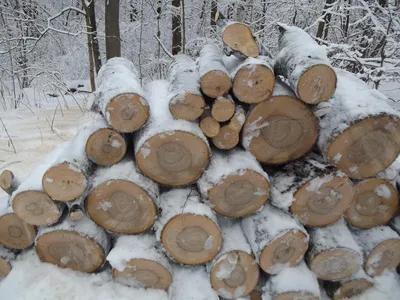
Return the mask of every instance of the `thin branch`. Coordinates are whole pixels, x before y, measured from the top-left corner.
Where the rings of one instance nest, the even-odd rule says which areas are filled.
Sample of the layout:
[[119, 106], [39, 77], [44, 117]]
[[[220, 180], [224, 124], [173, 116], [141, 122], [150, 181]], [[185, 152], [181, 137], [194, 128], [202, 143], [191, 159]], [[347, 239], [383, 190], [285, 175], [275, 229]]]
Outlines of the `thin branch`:
[[15, 147], [12, 139], [8, 132], [8, 131], [1, 117], [0, 116], [0, 120], [4, 128], [6, 133], [13, 148], [15, 154], [17, 154], [16, 149]]
[[154, 37], [158, 42], [165, 53], [166, 54], [171, 58], [173, 57], [172, 53], [168, 51], [164, 45], [163, 44], [161, 40], [155, 35], [154, 36]]

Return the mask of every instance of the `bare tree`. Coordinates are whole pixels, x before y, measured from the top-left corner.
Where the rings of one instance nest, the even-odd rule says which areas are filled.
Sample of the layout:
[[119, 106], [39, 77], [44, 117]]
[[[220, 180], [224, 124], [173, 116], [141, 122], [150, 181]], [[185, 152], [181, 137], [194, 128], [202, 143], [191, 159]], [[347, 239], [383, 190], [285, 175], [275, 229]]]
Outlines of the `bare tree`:
[[182, 37], [181, 16], [180, 10], [181, 6], [181, 1], [179, 0], [172, 0], [172, 5], [174, 9], [172, 19], [172, 54], [175, 55], [181, 52], [182, 50]]
[[334, 0], [326, 0], [325, 5], [323, 12], [323, 20], [319, 22], [318, 29], [317, 28], [316, 38], [325, 40], [326, 39], [328, 34], [329, 24], [331, 20], [331, 16], [332, 16], [330, 9], [331, 9], [333, 4], [336, 1]]
[[109, 59], [113, 57], [120, 57], [121, 55], [120, 31], [119, 26], [119, 0], [105, 0], [105, 30], [106, 40], [105, 38], [106, 46], [106, 58]]

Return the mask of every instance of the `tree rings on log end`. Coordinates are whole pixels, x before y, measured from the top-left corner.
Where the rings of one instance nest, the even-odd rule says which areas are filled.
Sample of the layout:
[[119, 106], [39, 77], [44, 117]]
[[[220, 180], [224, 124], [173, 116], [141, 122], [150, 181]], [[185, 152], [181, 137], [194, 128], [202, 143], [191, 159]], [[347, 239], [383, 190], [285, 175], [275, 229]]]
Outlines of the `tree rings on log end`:
[[363, 278], [359, 278], [361, 279], [356, 279], [346, 282], [342, 285], [340, 287], [335, 293], [333, 297], [333, 300], [342, 300], [349, 299], [353, 297], [357, 296], [363, 293], [364, 291], [373, 286], [372, 282]]
[[6, 247], [10, 249], [17, 249], [21, 250], [30, 247], [34, 242], [36, 236], [36, 232], [35, 227], [31, 225], [26, 223], [22, 220], [14, 213], [8, 213], [0, 217], [0, 243]]
[[12, 184], [14, 177], [13, 173], [9, 170], [5, 170], [1, 173], [0, 178], [0, 187], [4, 190], [6, 191], [12, 188]]
[[276, 96], [255, 106], [248, 115], [242, 133], [244, 146], [255, 156], [257, 160], [265, 164], [280, 164], [297, 159], [306, 154], [313, 146], [318, 138], [319, 126], [319, 122], [310, 109], [303, 103], [291, 97], [285, 96]]
[[395, 270], [400, 263], [400, 239], [389, 239], [377, 245], [368, 256], [365, 265], [365, 271], [371, 276], [378, 276], [382, 274], [385, 269], [391, 269]]
[[183, 95], [179, 94], [172, 99], [169, 104], [170, 113], [176, 118], [191, 121], [193, 121], [199, 118], [204, 112], [205, 102], [202, 96], [188, 92]]
[[221, 215], [229, 217], [242, 217], [253, 213], [263, 206], [268, 199], [269, 193], [269, 182], [261, 175], [255, 171], [247, 170], [243, 170], [239, 173], [231, 174], [224, 177], [219, 183], [214, 185], [208, 192], [208, 199], [213, 208], [214, 211]]
[[178, 187], [190, 184], [198, 179], [207, 167], [209, 162], [209, 149], [206, 143], [199, 137], [189, 132], [181, 131], [170, 131], [157, 134], [153, 136], [149, 139], [140, 147], [136, 153], [136, 161], [139, 168], [146, 176], [158, 183], [168, 186]]
[[59, 230], [46, 233], [40, 236], [36, 241], [35, 249], [37, 254], [42, 261], [45, 262], [54, 264], [62, 268], [69, 268], [78, 271], [90, 273], [95, 271], [100, 267], [101, 267], [105, 259], [104, 249], [93, 240], [74, 231]]
[[316, 296], [311, 293], [307, 292], [297, 291], [298, 292], [292, 291], [294, 292], [288, 292], [282, 293], [274, 297], [273, 300], [319, 300], [320, 298]]
[[241, 251], [232, 251], [226, 254], [214, 264], [211, 270], [210, 277], [211, 284], [214, 290], [222, 297], [229, 299], [234, 299], [247, 296], [253, 291], [257, 284], [259, 276], [259, 268], [254, 258], [248, 253]]
[[311, 104], [317, 104], [324, 101], [328, 101], [330, 97], [332, 97], [336, 89], [337, 79], [336, 73], [330, 66], [322, 64], [318, 64], [320, 65], [315, 65], [307, 69], [300, 77], [298, 81], [297, 88], [297, 94], [300, 99], [305, 102]]
[[220, 131], [220, 123], [213, 118], [208, 116], [202, 119], [199, 124], [200, 128], [206, 137], [212, 138], [218, 135]]
[[220, 131], [218, 135], [212, 139], [213, 144], [219, 149], [223, 150], [227, 150], [232, 149], [239, 143], [239, 132], [228, 125], [224, 125], [226, 126], [221, 127]]
[[207, 73], [201, 78], [200, 85], [201, 89], [205, 95], [213, 99], [224, 95], [230, 90], [231, 86], [231, 81], [229, 76], [225, 73], [219, 70], [214, 70]]
[[5, 277], [10, 273], [11, 269], [11, 264], [6, 260], [0, 257], [0, 279]]
[[153, 224], [156, 216], [156, 207], [150, 196], [140, 187], [134, 183], [126, 180], [110, 180], [103, 183], [93, 189], [87, 198], [86, 202], [86, 206], [88, 214], [93, 221], [100, 226], [109, 231], [122, 234], [138, 234], [143, 232], [150, 228]]
[[217, 225], [212, 220], [205, 216], [190, 214], [181, 214], [171, 219], [164, 227], [161, 234], [161, 242], [168, 255], [178, 262], [190, 265], [200, 265], [212, 260], [218, 253], [221, 247], [222, 241], [221, 233]]
[[400, 120], [391, 116], [385, 115], [381, 115], [362, 120], [352, 125], [330, 143], [327, 152], [327, 159], [330, 164], [334, 164], [350, 178], [359, 179], [373, 176], [385, 169], [396, 159], [400, 152]]
[[125, 93], [127, 94], [122, 94], [115, 97], [108, 103], [106, 109], [107, 119], [112, 127], [119, 132], [128, 133], [136, 131], [142, 127], [147, 121], [149, 117], [149, 107], [145, 99], [138, 95], [133, 93]]
[[398, 194], [395, 188], [386, 180], [374, 178], [375, 179], [367, 179], [356, 184], [354, 190], [355, 192], [353, 201], [350, 207], [346, 212], [345, 217], [347, 221], [357, 228], [368, 229], [377, 226], [387, 224], [399, 209], [398, 198]]
[[249, 57], [257, 57], [259, 54], [259, 48], [252, 34], [251, 29], [247, 25], [240, 23], [235, 23], [228, 26], [223, 30], [222, 35], [223, 42], [234, 51], [240, 52], [242, 54]]
[[79, 197], [83, 194], [86, 189], [87, 185], [87, 180], [85, 174], [78, 168], [72, 164], [67, 162], [63, 162], [48, 169], [45, 173], [42, 178], [42, 185], [45, 192], [51, 197], [55, 200], [63, 202], [68, 202], [73, 200]]
[[122, 271], [116, 270], [118, 269], [113, 269], [113, 277], [119, 282], [126, 285], [135, 287], [139, 286], [145, 288], [158, 289], [162, 289], [166, 290], [172, 283], [172, 276], [170, 272], [164, 267], [160, 264], [154, 261], [146, 259], [132, 259], [126, 263], [127, 267]]
[[222, 97], [220, 97], [214, 101], [213, 106], [212, 104], [211, 114], [214, 119], [219, 122], [224, 122], [230, 120], [233, 116], [235, 112], [235, 104], [232, 100]]
[[20, 193], [15, 196], [12, 203], [12, 207], [16, 215], [27, 223], [32, 225], [41, 226], [48, 226], [53, 224], [57, 222], [60, 218], [62, 214], [62, 211], [59, 205], [54, 202], [46, 193], [39, 191], [25, 191]]
[[341, 217], [349, 207], [353, 200], [353, 187], [351, 181], [346, 177], [334, 176], [334, 174], [328, 174], [313, 179], [309, 181], [296, 191], [293, 197], [294, 199], [292, 206], [290, 208], [291, 213], [302, 223], [309, 226], [324, 226], [335, 222], [341, 218]]
[[119, 162], [125, 155], [127, 148], [126, 141], [120, 134], [113, 130], [107, 128], [103, 128], [98, 130], [91, 135], [88, 139], [86, 143], [86, 152], [89, 159], [98, 165], [103, 166], [110, 166], [115, 164]]

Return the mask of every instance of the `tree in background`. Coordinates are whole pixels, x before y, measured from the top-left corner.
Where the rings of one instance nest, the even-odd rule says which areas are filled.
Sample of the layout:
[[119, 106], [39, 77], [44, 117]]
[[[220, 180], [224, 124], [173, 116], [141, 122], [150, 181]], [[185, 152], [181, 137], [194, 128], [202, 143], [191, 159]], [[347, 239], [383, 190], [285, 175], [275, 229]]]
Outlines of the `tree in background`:
[[119, 26], [119, 0], [105, 0], [105, 32], [106, 40], [105, 38], [106, 50], [106, 58], [109, 59], [115, 57], [120, 57], [121, 55], [120, 29]]

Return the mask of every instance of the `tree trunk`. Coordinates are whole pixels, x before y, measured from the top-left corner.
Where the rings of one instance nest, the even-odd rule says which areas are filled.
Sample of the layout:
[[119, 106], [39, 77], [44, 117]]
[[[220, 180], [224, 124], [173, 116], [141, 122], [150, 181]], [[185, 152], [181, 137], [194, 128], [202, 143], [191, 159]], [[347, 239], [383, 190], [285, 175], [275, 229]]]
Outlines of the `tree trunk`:
[[97, 32], [97, 26], [95, 12], [95, 1], [91, 1], [86, 9], [84, 5], [86, 14], [88, 14], [89, 20], [89, 27], [87, 27], [91, 30], [87, 32], [90, 32], [90, 37], [92, 46], [94, 63], [96, 74], [98, 74], [102, 65], [98, 39]]
[[3, 171], [0, 176], [0, 186], [7, 194], [11, 195], [18, 187], [20, 183], [18, 179], [15, 176], [12, 171], [6, 169], [6, 170]]
[[174, 9], [172, 16], [172, 54], [174, 55], [179, 54], [182, 50], [182, 29], [181, 24], [182, 26], [181, 17], [181, 0], [172, 0], [172, 5]]
[[331, 13], [327, 11], [327, 10], [331, 8], [335, 1], [333, 0], [326, 0], [325, 5], [323, 11], [323, 21], [320, 21], [318, 27], [316, 37], [318, 39], [326, 39], [328, 33], [328, 29], [331, 18]]
[[222, 38], [223, 42], [227, 48], [227, 52], [232, 52], [236, 56], [241, 57], [257, 57], [259, 54], [259, 47], [255, 38], [252, 33], [250, 28], [246, 24], [235, 22], [229, 22], [225, 21], [220, 23], [223, 25], [222, 30]]
[[225, 122], [230, 120], [233, 116], [235, 112], [235, 103], [232, 99], [230, 95], [229, 94], [223, 97], [219, 97], [213, 102], [211, 110], [211, 114], [214, 119], [219, 122]]
[[0, 216], [0, 255], [1, 253], [1, 245], [9, 249], [20, 250], [25, 249], [29, 247], [34, 243], [36, 235], [36, 230], [34, 226], [27, 223], [21, 219], [14, 213], [6, 213]]
[[119, 28], [119, 0], [106, 0], [105, 3], [105, 33], [106, 37], [105, 41], [106, 43], [106, 56], [107, 60], [114, 57], [120, 57], [121, 55], [120, 29]]

